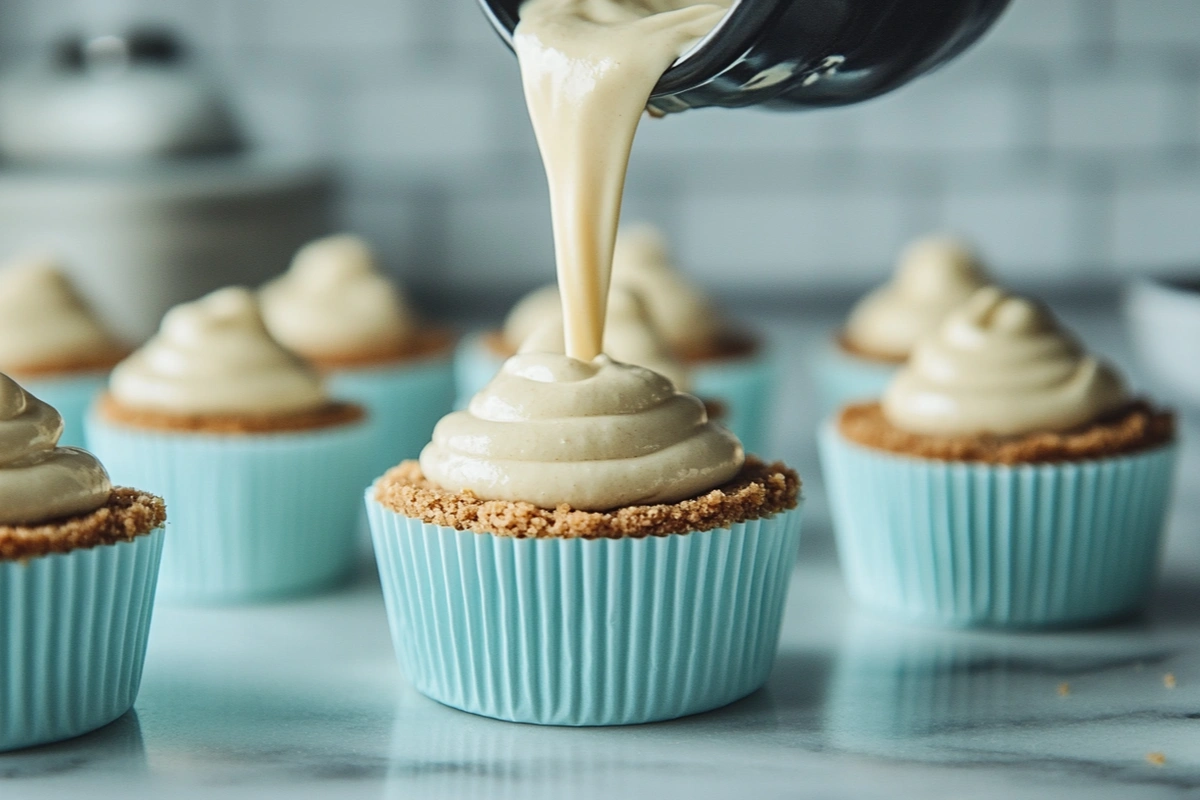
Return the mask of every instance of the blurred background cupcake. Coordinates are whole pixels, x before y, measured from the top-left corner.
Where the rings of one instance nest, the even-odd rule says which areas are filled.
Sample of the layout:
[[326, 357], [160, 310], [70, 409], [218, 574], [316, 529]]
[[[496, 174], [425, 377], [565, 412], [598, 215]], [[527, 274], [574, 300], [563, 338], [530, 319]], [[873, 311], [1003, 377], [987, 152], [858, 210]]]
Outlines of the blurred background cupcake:
[[881, 401], [848, 406], [821, 431], [821, 452], [842, 567], [850, 593], [867, 607], [901, 618], [953, 626], [1045, 627], [1092, 623], [1135, 614], [1147, 600], [1156, 572], [1174, 465], [1175, 417], [1133, 397], [1113, 368], [1091, 356], [1040, 305], [986, 286], [948, 316], [935, 335], [924, 339], [889, 384]]
[[103, 465], [82, 449], [56, 446], [64, 425], [58, 412], [0, 373], [0, 598], [0, 752], [74, 737], [114, 721], [132, 706], [140, 684], [164, 535], [165, 509], [162, 499], [135, 489], [113, 488]]
[[326, 377], [331, 393], [368, 408], [377, 452], [369, 467], [375, 477], [402, 460], [416, 457], [429, 438], [438, 419], [451, 410], [454, 402], [453, 337], [448, 331], [431, 327], [416, 317], [400, 288], [381, 273], [368, 243], [356, 235], [342, 234], [310, 242], [297, 253], [288, 272], [265, 285], [260, 292], [263, 318], [273, 338], [317, 367]]
[[845, 402], [878, 397], [897, 369], [908, 357], [919, 340], [934, 331], [947, 314], [988, 281], [979, 259], [966, 242], [949, 236], [928, 236], [911, 242], [903, 251], [891, 280], [859, 300], [852, 309], [843, 327], [817, 358], [817, 375], [824, 405], [830, 412]]
[[[689, 370], [691, 391], [721, 404], [725, 412], [722, 422], [739, 437], [749, 452], [761, 453], [768, 444], [766, 437], [772, 393], [777, 379], [765, 342], [724, 316], [710, 299], [679, 272], [671, 258], [663, 234], [645, 223], [623, 227], [618, 235], [613, 262], [612, 287], [634, 291], [644, 305], [646, 318], [677, 360]], [[461, 407], [492, 378], [506, 358], [516, 353], [528, 336], [546, 319], [561, 319], [562, 309], [556, 285], [537, 288], [513, 307], [500, 330], [485, 331], [465, 338], [457, 354], [458, 396]], [[612, 350], [615, 359], [624, 357]]]
[[102, 323], [75, 289], [64, 271], [52, 257], [30, 253], [0, 267], [0, 369], [21, 381], [25, 387], [59, 411], [65, 425], [60, 442], [63, 446], [84, 446], [84, 420], [89, 405], [105, 384], [109, 370], [128, 353], [128, 348]]
[[162, 595], [175, 601], [234, 602], [310, 592], [344, 579], [355, 560], [355, 524], [375, 445], [362, 407], [330, 399], [317, 372], [271, 338], [261, 319], [254, 293], [244, 288], [228, 288], [168, 311], [157, 336], [114, 369], [109, 386], [88, 420], [90, 442], [117, 480], [147, 485], [164, 497], [172, 509], [173, 534], [164, 554], [161, 582]]

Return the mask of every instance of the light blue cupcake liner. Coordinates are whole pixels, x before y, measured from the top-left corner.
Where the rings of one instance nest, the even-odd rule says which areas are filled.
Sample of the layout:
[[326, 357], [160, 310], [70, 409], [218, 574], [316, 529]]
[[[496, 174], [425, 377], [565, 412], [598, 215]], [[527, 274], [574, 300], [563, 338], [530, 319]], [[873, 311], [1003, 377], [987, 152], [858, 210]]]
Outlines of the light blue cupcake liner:
[[874, 400], [880, 397], [898, 369], [900, 365], [882, 363], [854, 356], [846, 352], [833, 341], [823, 345], [813, 356], [814, 375], [819, 390], [823, 413], [828, 414], [834, 412], [847, 403]]
[[0, 562], [0, 752], [79, 736], [113, 721], [132, 707], [140, 684], [164, 537], [161, 528], [130, 541], [15, 561]]
[[64, 430], [58, 446], [86, 447], [85, 422], [91, 404], [95, 398], [106, 386], [108, 372], [86, 372], [64, 377], [40, 377], [19, 381], [24, 388], [36, 397], [55, 408], [63, 418]]
[[949, 462], [900, 456], [845, 441], [831, 422], [820, 433], [821, 454], [842, 568], [851, 594], [864, 605], [895, 616], [921, 622], [955, 626], [1035, 627], [1086, 624], [1133, 614], [1145, 604], [1156, 570], [1176, 451], [1172, 444], [1140, 453], [1084, 461], [1014, 466]]
[[766, 681], [775, 655], [788, 584], [796, 556], [800, 525], [800, 509], [719, 530], [658, 537], [606, 539], [519, 539], [435, 526], [394, 513], [374, 500], [372, 488], [367, 494], [370, 521], [393, 641], [401, 669], [419, 691], [443, 704], [497, 719], [552, 725], [622, 725], [669, 719], [717, 708], [753, 692]]
[[720, 421], [739, 438], [748, 453], [764, 454], [769, 446], [766, 434], [768, 427], [771, 401], [778, 378], [777, 362], [763, 346], [752, 356], [697, 362], [690, 365], [692, 380], [691, 392], [704, 399], [718, 400], [724, 404], [726, 415]]
[[[777, 363], [770, 353], [761, 347], [759, 352], [749, 357], [699, 362], [691, 365], [693, 393], [705, 399], [720, 400], [725, 406], [726, 416], [720, 421], [741, 440], [747, 452], [761, 454], [768, 445], [766, 434], [771, 400], [778, 377]], [[463, 338], [456, 352], [454, 369], [457, 385], [456, 408], [465, 408], [472, 397], [492, 379], [504, 362], [485, 345], [485, 333], [476, 333]]]
[[334, 371], [329, 376], [330, 391], [334, 395], [363, 405], [368, 411], [376, 447], [376, 455], [369, 465], [368, 473], [373, 479], [404, 460], [417, 458], [425, 444], [429, 442], [436, 423], [453, 408], [455, 397], [455, 378], [452, 358], [446, 356], [384, 367]]
[[486, 343], [487, 332], [475, 332], [462, 337], [456, 349], [454, 357], [454, 371], [456, 387], [456, 398], [455, 407], [459, 409], [466, 408], [472, 397], [484, 388], [496, 374], [504, 363], [504, 359], [493, 353]]
[[171, 535], [164, 550], [159, 597], [170, 601], [220, 603], [256, 600], [318, 590], [342, 579], [352, 567], [362, 485], [370, 479], [371, 429], [363, 422], [310, 431], [239, 435], [226, 435], [138, 430], [112, 424], [93, 414], [89, 419], [88, 435], [91, 447], [117, 483], [137, 486], [164, 497], [171, 514]]

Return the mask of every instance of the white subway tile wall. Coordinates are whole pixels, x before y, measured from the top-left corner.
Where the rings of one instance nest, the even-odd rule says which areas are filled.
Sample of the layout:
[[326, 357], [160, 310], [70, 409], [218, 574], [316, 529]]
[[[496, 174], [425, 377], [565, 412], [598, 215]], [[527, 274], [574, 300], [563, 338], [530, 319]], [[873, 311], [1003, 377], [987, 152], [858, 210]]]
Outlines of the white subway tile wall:
[[[982, 43], [938, 72], [883, 98], [857, 107], [798, 114], [702, 111], [646, 123], [635, 151], [625, 216], [653, 219], [675, 238], [681, 260], [713, 287], [779, 290], [861, 286], [881, 278], [903, 240], [929, 229], [951, 229], [976, 238], [1000, 275], [1022, 281], [1114, 280], [1132, 273], [1200, 264], [1200, 0], [1017, 0]], [[522, 102], [515, 63], [470, 0], [0, 0], [0, 60], [10, 65], [32, 57], [56, 36], [84, 24], [135, 19], [179, 28], [207, 68], [228, 86], [254, 142], [278, 151], [330, 160], [344, 179], [339, 222], [371, 237], [397, 272], [419, 287], [515, 289], [552, 279], [552, 254], [544, 179]]]

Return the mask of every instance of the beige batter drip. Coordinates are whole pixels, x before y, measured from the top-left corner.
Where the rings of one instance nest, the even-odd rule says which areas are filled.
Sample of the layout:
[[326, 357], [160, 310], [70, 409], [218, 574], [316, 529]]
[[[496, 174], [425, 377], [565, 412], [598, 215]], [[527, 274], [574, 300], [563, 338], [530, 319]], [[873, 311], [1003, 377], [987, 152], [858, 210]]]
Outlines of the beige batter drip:
[[684, 0], [529, 0], [520, 7], [521, 20], [514, 34], [514, 47], [520, 63], [526, 100], [549, 183], [558, 280], [562, 297], [567, 356], [589, 362], [602, 352], [605, 314], [615, 239], [628, 161], [637, 125], [655, 84], [672, 63], [714, 28], [729, 8], [730, 0], [698, 4]]

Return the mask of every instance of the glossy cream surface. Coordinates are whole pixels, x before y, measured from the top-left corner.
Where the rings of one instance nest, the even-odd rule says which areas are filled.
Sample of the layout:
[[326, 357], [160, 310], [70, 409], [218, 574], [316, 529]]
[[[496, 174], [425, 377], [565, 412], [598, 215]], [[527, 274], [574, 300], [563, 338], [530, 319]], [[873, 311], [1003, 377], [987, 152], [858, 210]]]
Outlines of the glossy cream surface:
[[466, 410], [443, 417], [419, 460], [425, 477], [446, 490], [471, 492], [484, 499], [524, 501], [549, 509], [564, 504], [582, 510], [604, 510], [627, 505], [671, 502], [696, 495], [736, 476], [745, 458], [740, 444], [730, 432], [708, 420], [704, 405], [696, 397], [678, 392], [667, 378], [643, 368], [616, 362], [603, 355], [585, 363], [559, 353], [522, 353], [508, 360], [493, 381], [471, 401]]
[[713, 28], [726, 13], [729, 2], [695, 3], [684, 0], [529, 0], [522, 5], [513, 43], [519, 60], [526, 101], [548, 179], [558, 281], [563, 303], [567, 355], [588, 362], [602, 352], [604, 319], [623, 189], [633, 137], [654, 85], [673, 62]]
[[643, 223], [620, 228], [614, 251], [612, 285], [636, 291], [644, 298], [651, 321], [670, 346], [678, 352], [706, 351], [724, 327], [723, 320], [710, 298], [680, 272], [670, 253], [665, 236], [655, 227]]
[[[651, 321], [643, 295], [629, 290], [614, 286], [610, 292], [604, 336], [604, 353], [614, 360], [647, 368], [671, 380], [677, 389], [687, 391], [690, 387], [690, 374], [686, 366], [675, 358]], [[561, 315], [551, 315], [525, 339], [518, 351], [525, 352], [564, 353], [564, 332]]]
[[114, 369], [110, 381], [110, 393], [125, 406], [181, 414], [279, 414], [315, 409], [329, 402], [320, 377], [314, 369], [271, 337], [263, 322], [255, 294], [246, 288], [230, 287], [215, 292], [199, 300], [172, 308], [165, 316], [157, 335]]
[[907, 357], [920, 339], [935, 331], [946, 315], [989, 281], [975, 253], [961, 240], [943, 236], [931, 236], [914, 241], [904, 251], [891, 281], [863, 298], [852, 310], [844, 330], [844, 336], [857, 350], [889, 359], [901, 360]]
[[271, 334], [288, 348], [309, 358], [322, 359], [403, 352], [414, 331], [412, 314], [400, 289], [380, 272], [373, 253], [365, 241], [356, 235], [340, 234], [310, 242], [297, 253], [288, 271], [263, 287], [260, 294], [264, 319]]
[[27, 392], [7, 375], [0, 374], [0, 525], [31, 525], [92, 511], [107, 502], [112, 488], [107, 471], [93, 455], [79, 448], [60, 448], [56, 446], [63, 429], [63, 420], [56, 410]]
[[892, 424], [906, 431], [934, 435], [1019, 435], [1044, 431], [1062, 431], [1087, 423], [1131, 400], [1123, 381], [1110, 366], [1085, 352], [1078, 342], [1060, 327], [1046, 308], [995, 287], [984, 287], [971, 296], [967, 302], [951, 314], [935, 333], [922, 340], [884, 393], [883, 411]]
[[0, 267], [0, 369], [19, 373], [25, 370], [40, 370], [59, 366], [112, 364], [125, 349], [88, 306], [57, 262], [47, 256], [29, 255]]

